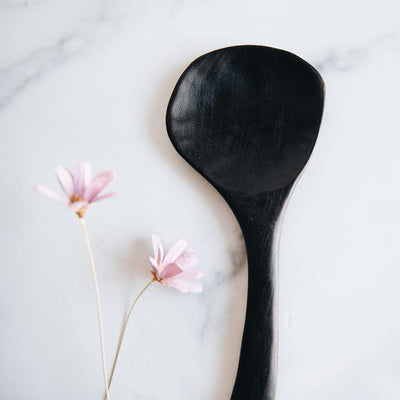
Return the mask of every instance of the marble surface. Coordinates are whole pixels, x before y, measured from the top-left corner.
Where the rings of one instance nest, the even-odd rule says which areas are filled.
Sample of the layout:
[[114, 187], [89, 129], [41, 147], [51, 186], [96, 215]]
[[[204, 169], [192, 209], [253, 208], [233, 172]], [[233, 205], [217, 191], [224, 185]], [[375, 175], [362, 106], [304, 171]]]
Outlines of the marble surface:
[[151, 0], [0, 0], [0, 167], [2, 203], [0, 210], [0, 398], [5, 400], [36, 399], [101, 399], [103, 392], [94, 295], [87, 255], [78, 221], [66, 209], [31, 190], [37, 182], [58, 190], [53, 170], [59, 163], [71, 167], [81, 160], [89, 160], [96, 170], [111, 168], [118, 171], [118, 179], [111, 185], [120, 195], [91, 209], [86, 218], [95, 253], [102, 297], [107, 359], [109, 368], [129, 301], [150, 279], [147, 257], [151, 251], [150, 235], [157, 232], [168, 246], [184, 235], [200, 256], [205, 290], [201, 295], [183, 295], [154, 284], [138, 304], [130, 324], [111, 391], [111, 399], [229, 400], [236, 372], [244, 317], [246, 290], [246, 258], [240, 231], [230, 210], [216, 192], [179, 157], [167, 139], [164, 118], [168, 98], [181, 72], [194, 58], [210, 50], [234, 44], [261, 44], [291, 50], [317, 67], [325, 79], [327, 92], [325, 113], [316, 149], [291, 199], [283, 225], [280, 250], [279, 366], [277, 400], [398, 400], [400, 393], [400, 318], [399, 217], [400, 125], [398, 116], [400, 81], [400, 7], [397, 1], [325, 1]]

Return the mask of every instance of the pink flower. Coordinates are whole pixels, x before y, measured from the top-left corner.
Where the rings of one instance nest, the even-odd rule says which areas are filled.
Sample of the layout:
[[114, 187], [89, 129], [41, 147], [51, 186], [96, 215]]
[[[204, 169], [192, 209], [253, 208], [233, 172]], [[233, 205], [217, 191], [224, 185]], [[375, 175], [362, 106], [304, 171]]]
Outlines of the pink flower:
[[151, 272], [155, 280], [167, 286], [172, 287], [183, 293], [191, 292], [196, 293], [202, 292], [203, 288], [202, 283], [196, 280], [202, 275], [200, 271], [191, 270], [198, 262], [198, 258], [192, 249], [188, 248], [185, 240], [181, 239], [169, 250], [165, 257], [163, 247], [158, 236], [154, 235], [152, 237], [154, 256], [149, 258], [152, 268]]
[[90, 204], [107, 198], [116, 195], [114, 192], [99, 196], [100, 192], [116, 177], [116, 172], [108, 170], [100, 172], [92, 179], [91, 165], [87, 162], [78, 163], [76, 174], [74, 175], [64, 167], [60, 166], [55, 169], [56, 176], [67, 198], [67, 200], [49, 189], [40, 185], [35, 187], [36, 190], [65, 204], [81, 218], [87, 210]]

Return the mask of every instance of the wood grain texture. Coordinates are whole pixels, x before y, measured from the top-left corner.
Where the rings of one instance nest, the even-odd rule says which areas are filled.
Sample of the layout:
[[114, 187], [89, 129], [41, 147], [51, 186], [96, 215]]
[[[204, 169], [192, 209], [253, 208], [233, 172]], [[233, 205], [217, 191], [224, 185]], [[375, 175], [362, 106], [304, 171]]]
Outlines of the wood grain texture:
[[221, 193], [233, 211], [240, 225], [245, 241], [248, 260], [248, 291], [246, 317], [237, 376], [231, 400], [271, 400], [275, 398], [277, 359], [277, 244], [280, 218], [293, 186], [309, 158], [317, 138], [323, 110], [324, 96], [324, 83], [316, 70], [302, 59], [288, 52], [263, 46], [235, 46], [214, 51], [198, 58], [184, 71], [173, 92], [168, 106], [166, 118], [168, 134], [177, 151]]

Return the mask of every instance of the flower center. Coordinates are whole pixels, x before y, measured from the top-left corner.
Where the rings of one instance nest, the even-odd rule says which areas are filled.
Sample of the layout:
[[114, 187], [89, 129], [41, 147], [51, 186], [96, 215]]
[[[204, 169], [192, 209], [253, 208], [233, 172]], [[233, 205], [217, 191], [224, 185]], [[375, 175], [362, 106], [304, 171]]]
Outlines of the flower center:
[[162, 279], [152, 270], [150, 271], [153, 276], [153, 279], [161, 283], [162, 283]]
[[79, 201], [83, 201], [83, 198], [79, 195], [75, 193], [70, 197], [70, 203], [78, 202]]

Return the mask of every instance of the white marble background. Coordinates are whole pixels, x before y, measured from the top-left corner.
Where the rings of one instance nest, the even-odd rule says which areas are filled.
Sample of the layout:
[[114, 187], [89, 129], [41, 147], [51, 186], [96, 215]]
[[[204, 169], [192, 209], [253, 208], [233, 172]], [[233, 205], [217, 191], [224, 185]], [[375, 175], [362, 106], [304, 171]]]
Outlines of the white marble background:
[[0, 234], [0, 400], [101, 399], [103, 391], [93, 289], [89, 265], [78, 221], [61, 206], [32, 191], [33, 184], [41, 183], [58, 190], [53, 170], [59, 163], [71, 167], [81, 160], [90, 160], [96, 170], [112, 168], [120, 174], [112, 186], [121, 196], [93, 207], [86, 218], [93, 242], [103, 300], [106, 348], [109, 367], [129, 301], [149, 280], [147, 257], [151, 250], [150, 235], [156, 231], [168, 246], [184, 235], [201, 257], [205, 289], [204, 294], [184, 296], [155, 284], [138, 304], [130, 325], [111, 392], [111, 399], [156, 400], [229, 400], [237, 365], [245, 307], [246, 283], [246, 262], [240, 230], [227, 206], [217, 193], [176, 154], [166, 135], [164, 116], [169, 96], [180, 73], [195, 57], [216, 48], [237, 44], [263, 44], [292, 51], [318, 67], [326, 82], [327, 93], [325, 113], [316, 150], [291, 200], [283, 226], [280, 254], [280, 343], [277, 400], [397, 400], [400, 396], [400, 330], [399, 175], [400, 7], [398, 1], [245, 0], [0, 0], [0, 177], [1, 181]]

